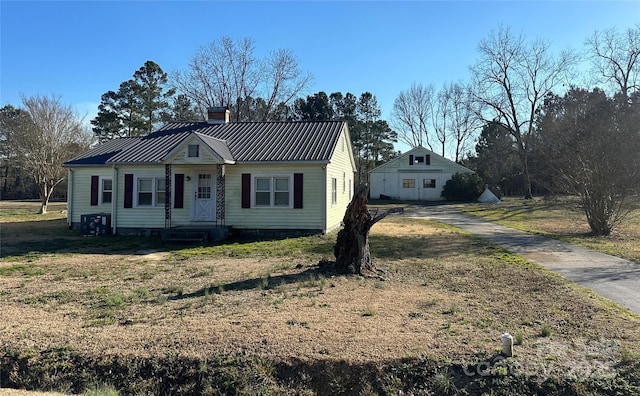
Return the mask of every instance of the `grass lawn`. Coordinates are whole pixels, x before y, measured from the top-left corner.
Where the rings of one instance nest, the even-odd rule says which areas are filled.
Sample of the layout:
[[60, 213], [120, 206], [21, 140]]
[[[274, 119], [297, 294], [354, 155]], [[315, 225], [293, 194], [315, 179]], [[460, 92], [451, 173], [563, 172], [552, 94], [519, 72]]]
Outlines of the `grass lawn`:
[[[400, 394], [537, 394], [598, 394], [605, 388], [629, 395], [640, 390], [640, 318], [592, 293], [488, 243], [454, 229], [425, 220], [391, 216], [373, 226], [370, 237], [372, 255], [389, 276], [388, 281], [354, 276], [334, 276], [315, 265], [322, 259], [331, 259], [336, 234], [268, 241], [237, 241], [205, 246], [166, 246], [152, 238], [85, 237], [67, 229], [62, 207], [42, 217], [24, 213], [30, 210], [0, 201], [0, 307], [0, 386], [78, 392], [92, 385], [114, 381], [123, 394]], [[500, 336], [507, 331], [515, 337], [515, 357], [500, 358]]]
[[519, 198], [505, 198], [499, 205], [475, 204], [458, 205], [461, 210], [497, 223], [522, 230], [536, 233], [586, 247], [594, 250], [624, 258], [640, 263], [640, 196], [628, 204], [634, 208], [623, 222], [608, 236], [591, 236], [586, 217], [580, 208], [576, 199], [572, 198], [544, 199], [538, 198], [531, 200], [526, 200]]

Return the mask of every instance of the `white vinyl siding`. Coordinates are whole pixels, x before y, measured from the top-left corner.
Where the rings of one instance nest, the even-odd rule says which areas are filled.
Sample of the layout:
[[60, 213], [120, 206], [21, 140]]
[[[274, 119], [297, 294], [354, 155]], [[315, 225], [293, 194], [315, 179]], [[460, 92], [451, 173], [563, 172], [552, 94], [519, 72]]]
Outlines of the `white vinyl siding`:
[[[164, 213], [164, 204], [145, 206], [137, 206], [137, 179], [142, 178], [150, 178], [164, 181], [164, 165], [143, 165], [133, 166], [118, 166], [117, 192], [118, 196], [117, 222], [116, 223], [118, 228], [164, 228], [165, 224]], [[133, 208], [124, 208], [124, 198], [125, 188], [124, 183], [126, 174], [133, 174]], [[152, 200], [156, 199], [152, 192]], [[174, 168], [171, 173], [176, 173]]]
[[[238, 229], [304, 229], [323, 230], [323, 197], [326, 184], [322, 182], [324, 173], [321, 164], [303, 164], [299, 163], [291, 165], [280, 164], [272, 165], [234, 165], [226, 166], [225, 183], [226, 196], [225, 201], [225, 223]], [[252, 208], [241, 208], [241, 184], [242, 174], [251, 174], [252, 186], [256, 177], [283, 175], [292, 175], [288, 185], [290, 206], [266, 206], [260, 207], [254, 206], [252, 201]], [[293, 209], [293, 173], [303, 173], [303, 209]], [[255, 199], [253, 186], [251, 201]], [[281, 191], [283, 200], [285, 190]]]
[[91, 206], [91, 180], [92, 176], [97, 176], [101, 179], [113, 178], [113, 168], [105, 166], [103, 167], [91, 167], [77, 168], [70, 170], [68, 175], [69, 179], [69, 185], [68, 189], [69, 199], [69, 206], [67, 221], [70, 223], [80, 223], [81, 219], [81, 215], [99, 213], [111, 213], [111, 203], [105, 203], [99, 206]]
[[[346, 209], [352, 198], [352, 180], [355, 170], [350, 146], [348, 144], [344, 150], [335, 150], [329, 164], [326, 166], [326, 182], [327, 188], [325, 193], [326, 201], [326, 209], [327, 213], [326, 224], [327, 231], [338, 228], [343, 220]], [[347, 188], [340, 190], [336, 184], [335, 193], [332, 184], [333, 178], [337, 179], [344, 178], [348, 184]], [[345, 128], [342, 133], [340, 139], [346, 142], [349, 138]]]

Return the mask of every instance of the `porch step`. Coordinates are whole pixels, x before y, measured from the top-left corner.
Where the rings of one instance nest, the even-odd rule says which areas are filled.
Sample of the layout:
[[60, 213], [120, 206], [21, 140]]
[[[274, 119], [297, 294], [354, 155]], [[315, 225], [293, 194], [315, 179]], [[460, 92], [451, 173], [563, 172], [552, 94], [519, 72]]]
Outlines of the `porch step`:
[[163, 240], [168, 243], [198, 243], [207, 242], [209, 238], [209, 233], [205, 230], [172, 229], [170, 229], [163, 234]]

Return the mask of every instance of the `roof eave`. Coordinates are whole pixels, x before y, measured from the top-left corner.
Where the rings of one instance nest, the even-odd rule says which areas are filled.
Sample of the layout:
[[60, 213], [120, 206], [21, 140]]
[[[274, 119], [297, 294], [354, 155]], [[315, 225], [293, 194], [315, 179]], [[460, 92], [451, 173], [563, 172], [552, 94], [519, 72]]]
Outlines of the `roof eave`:
[[288, 165], [293, 164], [328, 164], [331, 162], [328, 160], [265, 160], [263, 161], [236, 161], [236, 164], [240, 165], [247, 164], [245, 165], [268, 164], [284, 164]]

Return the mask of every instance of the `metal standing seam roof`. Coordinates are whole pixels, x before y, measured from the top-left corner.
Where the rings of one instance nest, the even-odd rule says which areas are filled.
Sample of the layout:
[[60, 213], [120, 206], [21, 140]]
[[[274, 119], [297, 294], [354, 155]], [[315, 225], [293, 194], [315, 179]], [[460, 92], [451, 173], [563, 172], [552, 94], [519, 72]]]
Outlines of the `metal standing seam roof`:
[[222, 158], [223, 161], [228, 162], [234, 162], [234, 159], [225, 141], [220, 139], [198, 133], [195, 134], [207, 145]]
[[91, 165], [104, 164], [111, 158], [134, 144], [141, 139], [139, 137], [126, 137], [109, 140], [66, 162], [64, 165]]
[[[223, 157], [228, 156], [238, 162], [316, 162], [329, 161], [345, 124], [345, 121], [310, 121], [308, 122], [249, 122], [243, 123], [209, 124], [205, 122], [177, 122], [168, 124], [148, 135], [134, 139], [127, 144], [122, 143], [122, 148], [107, 158], [101, 157], [101, 162], [89, 162], [93, 164], [160, 163], [165, 156], [192, 133], [197, 133], [214, 139], [204, 141]], [[94, 158], [99, 148], [104, 145], [115, 144], [122, 139], [116, 139], [105, 143], [75, 159], [66, 163], [66, 165], [77, 165], [77, 158]], [[228, 152], [223, 149], [225, 141]]]

